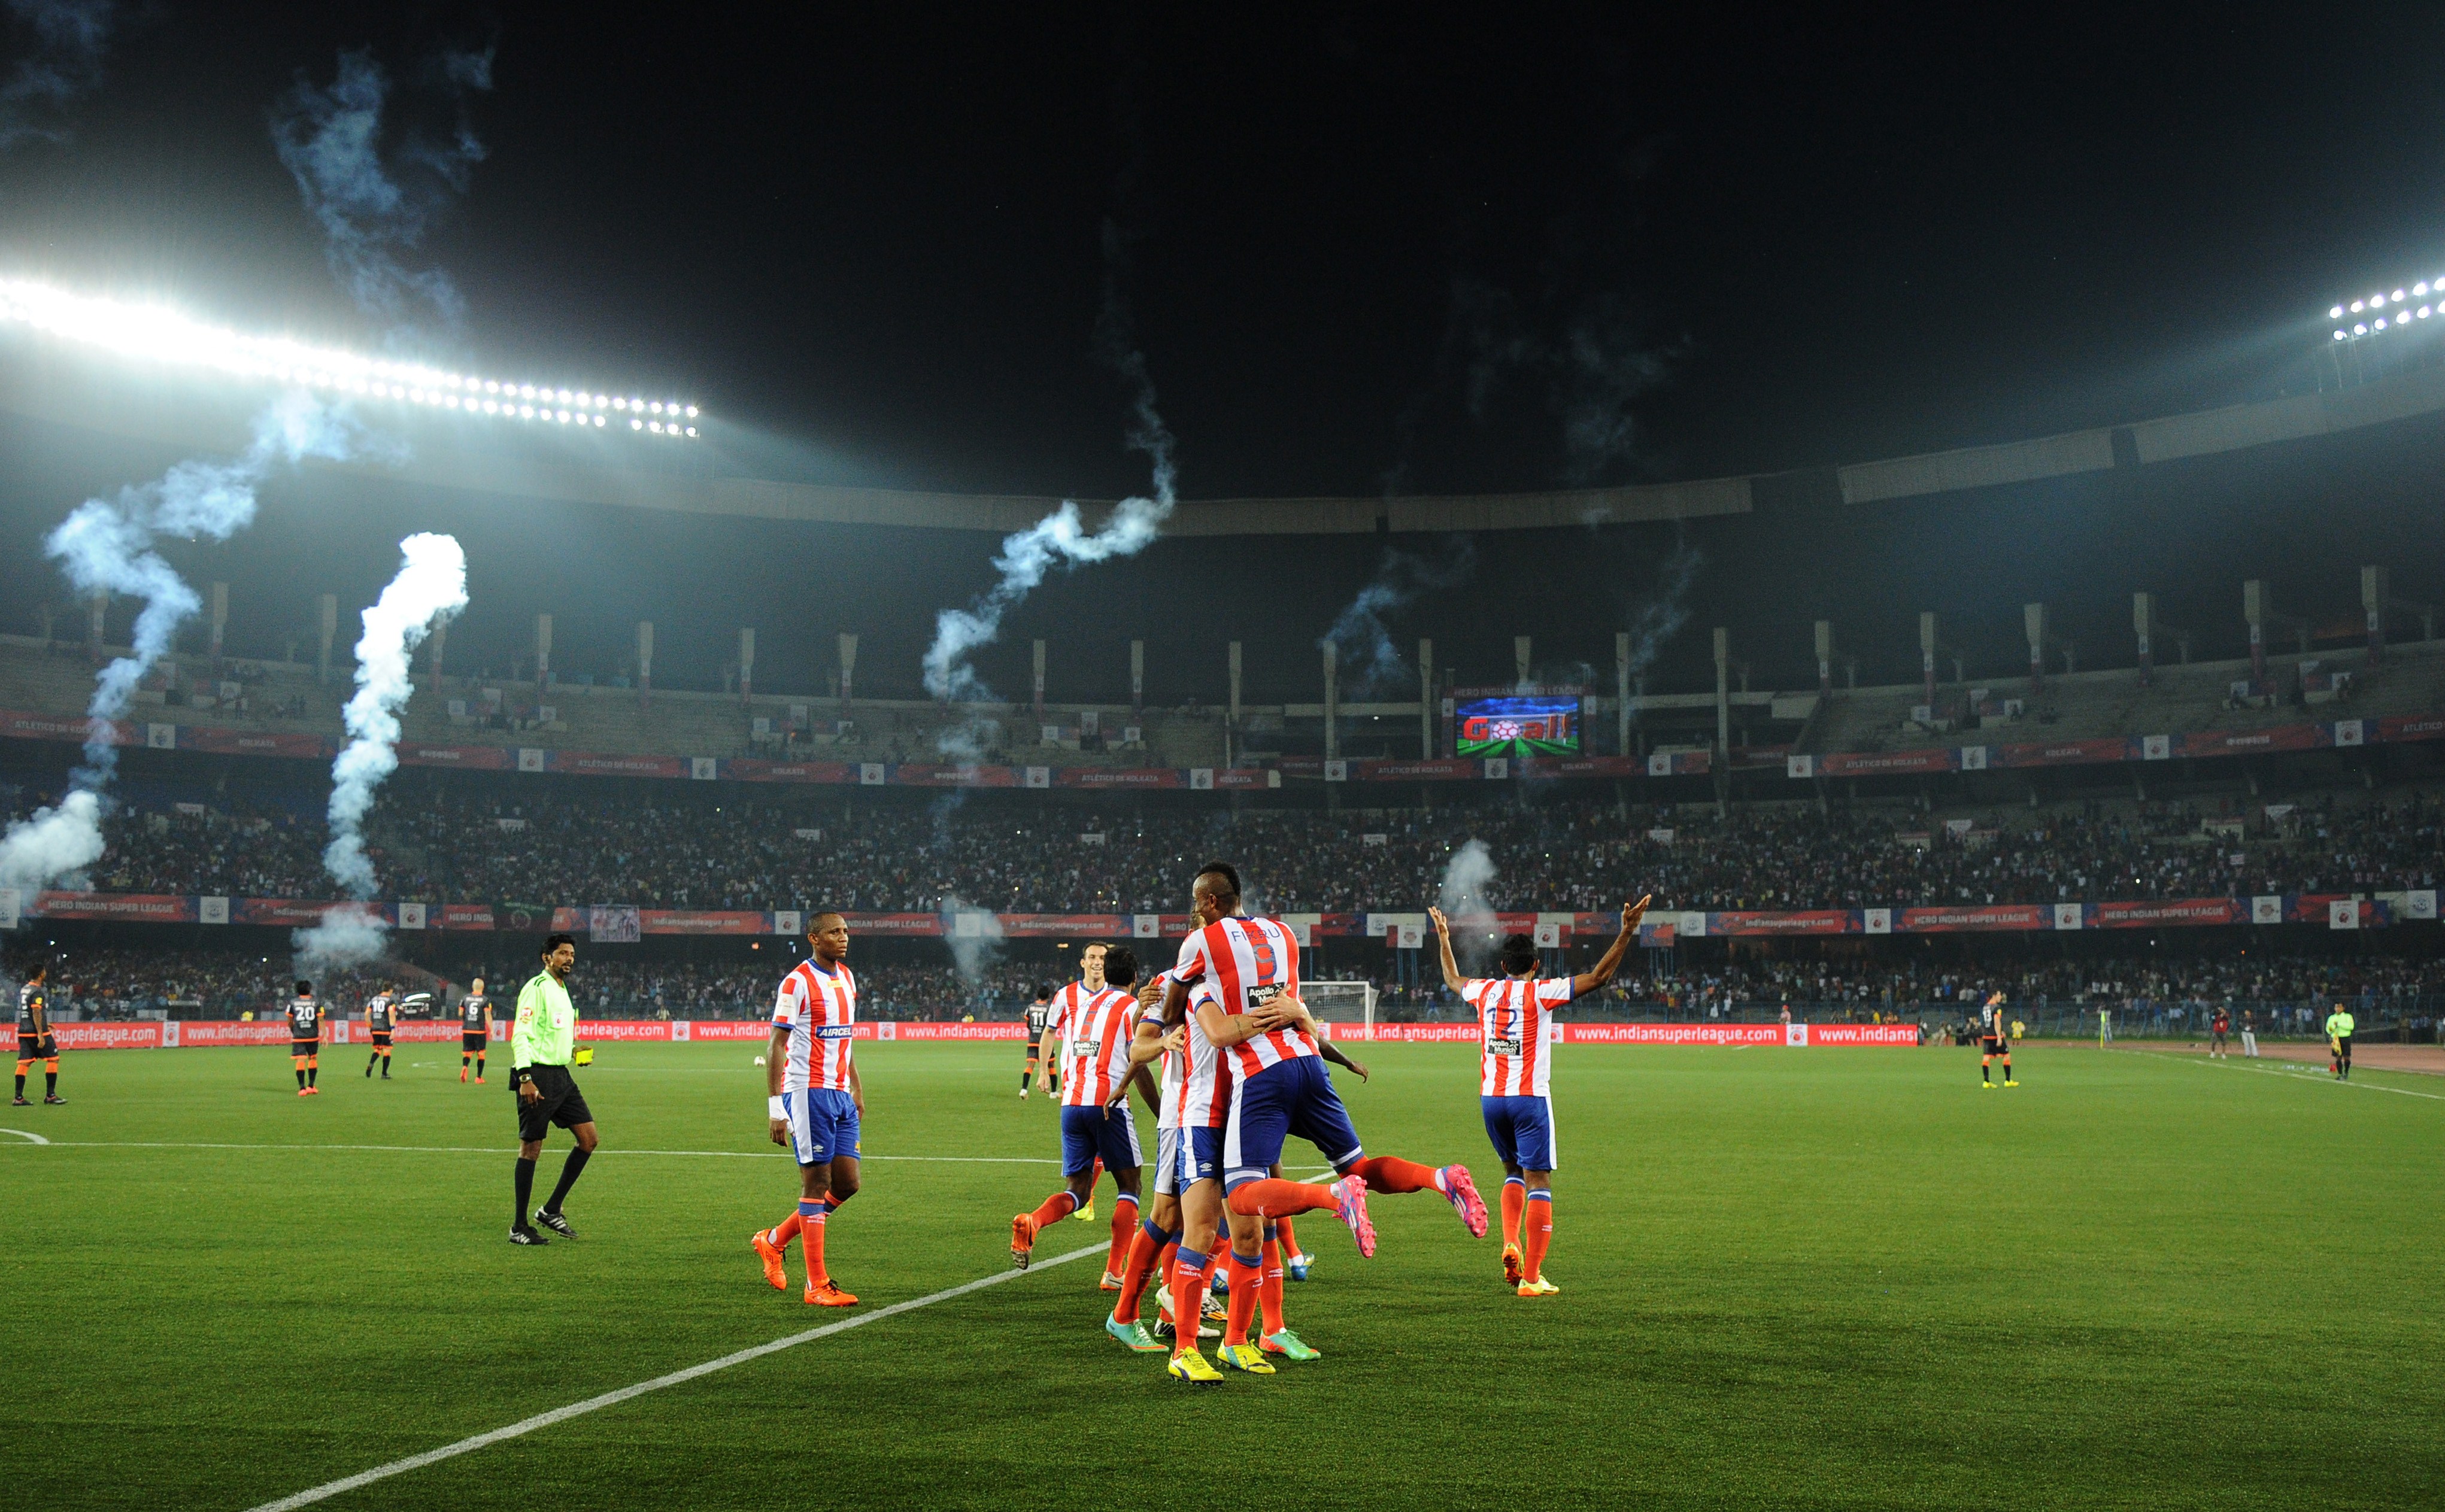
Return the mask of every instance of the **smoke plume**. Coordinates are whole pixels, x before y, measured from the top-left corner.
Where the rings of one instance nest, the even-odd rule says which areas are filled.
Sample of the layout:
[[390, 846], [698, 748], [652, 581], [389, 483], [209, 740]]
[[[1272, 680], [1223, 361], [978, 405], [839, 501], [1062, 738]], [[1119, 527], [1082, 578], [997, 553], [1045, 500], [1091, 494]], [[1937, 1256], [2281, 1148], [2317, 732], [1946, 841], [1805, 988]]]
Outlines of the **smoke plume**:
[[115, 498], [85, 500], [47, 538], [46, 549], [81, 597], [124, 595], [143, 601], [133, 625], [130, 652], [103, 668], [90, 700], [84, 764], [71, 775], [70, 792], [55, 808], [45, 808], [0, 838], [0, 886], [41, 887], [80, 872], [102, 855], [101, 819], [117, 759], [113, 722], [126, 708], [137, 686], [169, 650], [179, 625], [201, 607], [196, 593], [155, 549], [163, 536], [225, 540], [253, 520], [258, 488], [274, 468], [311, 457], [339, 460], [367, 449], [355, 420], [304, 393], [290, 391], [257, 417], [252, 443], [234, 459], [182, 461], [155, 482], [122, 489]]
[[64, 121], [68, 107], [99, 84], [119, 10], [115, 0], [5, 0], [9, 17], [30, 35], [30, 46], [0, 89], [0, 151], [28, 140], [66, 141], [71, 134]]
[[401, 730], [398, 715], [413, 692], [409, 660], [436, 622], [456, 616], [468, 603], [465, 558], [458, 543], [450, 535], [421, 532], [401, 541], [402, 566], [374, 606], [362, 612], [363, 632], [357, 646], [357, 689], [343, 713], [351, 740], [334, 760], [327, 813], [332, 837], [324, 855], [327, 871], [358, 901], [372, 898], [377, 879], [363, 846], [362, 826], [380, 785], [397, 768], [396, 746]]
[[490, 89], [493, 53], [489, 50], [445, 52], [419, 73], [419, 99], [449, 118], [447, 125], [410, 123], [388, 132], [393, 143], [385, 152], [384, 110], [391, 100], [391, 79], [366, 50], [340, 53], [334, 81], [327, 89], [301, 76], [273, 107], [271, 132], [280, 159], [295, 178], [307, 209], [323, 229], [331, 271], [363, 310], [396, 327], [407, 322], [412, 311], [426, 308], [454, 330], [464, 317], [464, 301], [451, 279], [439, 269], [407, 266], [439, 217], [466, 190], [473, 168], [486, 154], [465, 113], [467, 94]]
[[[954, 916], [954, 927], [947, 942], [959, 976], [971, 992], [982, 985], [985, 971], [999, 958], [1004, 936], [995, 914], [976, 907], [953, 894], [945, 894], [941, 903], [942, 912]], [[977, 934], [962, 934], [958, 924], [966, 918], [977, 921]]]
[[1705, 560], [1702, 551], [1684, 541], [1658, 565], [1655, 591], [1631, 603], [1629, 627], [1631, 634], [1630, 672], [1633, 680], [1643, 675], [1672, 638], [1681, 630], [1689, 617], [1688, 595]]
[[930, 695], [943, 700], [985, 699], [991, 694], [966, 660], [973, 651], [997, 641], [1003, 616], [1029, 594], [1054, 567], [1085, 565], [1135, 554], [1156, 539], [1173, 506], [1166, 472], [1157, 472], [1158, 496], [1123, 499], [1098, 532], [1086, 532], [1076, 503], [1065, 501], [1060, 508], [1027, 530], [1008, 535], [993, 564], [1001, 580], [964, 609], [945, 609], [938, 615], [937, 634], [924, 660], [924, 682]]
[[1455, 953], [1469, 969], [1478, 969], [1494, 951], [1493, 916], [1497, 910], [1489, 889], [1498, 872], [1487, 846], [1472, 837], [1456, 851], [1447, 865], [1440, 885], [1437, 905], [1451, 922]]
[[382, 959], [387, 947], [387, 924], [371, 907], [362, 904], [344, 904], [327, 910], [316, 926], [292, 931], [292, 948], [298, 972], [309, 977]]
[[1401, 685], [1414, 674], [1390, 632], [1385, 617], [1408, 605], [1422, 593], [1455, 588], [1472, 576], [1476, 564], [1473, 545], [1467, 536], [1447, 537], [1439, 560], [1388, 549], [1374, 576], [1343, 609], [1318, 645], [1333, 645], [1336, 654], [1336, 675], [1349, 693], [1362, 696]]

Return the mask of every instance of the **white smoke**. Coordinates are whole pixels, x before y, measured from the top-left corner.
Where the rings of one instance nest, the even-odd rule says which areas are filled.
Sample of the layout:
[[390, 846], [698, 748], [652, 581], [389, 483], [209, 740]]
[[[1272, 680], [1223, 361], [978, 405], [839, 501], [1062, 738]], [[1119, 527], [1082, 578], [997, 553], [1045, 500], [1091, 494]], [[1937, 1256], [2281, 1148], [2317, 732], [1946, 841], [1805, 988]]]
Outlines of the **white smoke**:
[[30, 140], [65, 142], [70, 135], [64, 119], [69, 105], [99, 84], [118, 10], [116, 0], [7, 0], [5, 10], [30, 35], [29, 43], [0, 92], [0, 151]]
[[298, 973], [310, 978], [328, 971], [349, 967], [381, 959], [387, 948], [387, 924], [376, 911], [364, 904], [344, 904], [327, 909], [315, 926], [292, 931], [292, 949]]
[[[941, 910], [954, 918], [953, 929], [947, 942], [957, 971], [965, 985], [973, 992], [981, 984], [985, 971], [999, 958], [1004, 935], [994, 913], [977, 908], [952, 893], [942, 898]], [[961, 924], [974, 919], [973, 933], [961, 933]]]
[[1456, 954], [1473, 969], [1491, 956], [1496, 943], [1493, 916], [1497, 910], [1489, 888], [1498, 873], [1489, 849], [1482, 841], [1471, 837], [1455, 852], [1446, 868], [1439, 889], [1437, 905], [1451, 923]]
[[1642, 676], [1671, 639], [1685, 626], [1689, 616], [1688, 597], [1706, 557], [1699, 550], [1684, 541], [1658, 566], [1656, 592], [1631, 605], [1630, 623], [1631, 644], [1629, 668], [1633, 680]]
[[1388, 549], [1374, 576], [1340, 613], [1317, 645], [1333, 645], [1336, 654], [1336, 674], [1346, 694], [1362, 697], [1400, 685], [1413, 674], [1409, 663], [1391, 637], [1385, 617], [1408, 605], [1422, 593], [1457, 587], [1474, 573], [1474, 547], [1467, 536], [1446, 537], [1440, 561]]
[[465, 558], [458, 543], [450, 535], [421, 532], [401, 541], [402, 566], [374, 606], [362, 612], [363, 632], [357, 646], [357, 689], [343, 713], [351, 740], [334, 760], [327, 813], [332, 837], [324, 855], [327, 871], [357, 900], [370, 899], [377, 884], [373, 868], [364, 850], [362, 826], [379, 786], [397, 768], [396, 745], [401, 732], [398, 713], [413, 693], [409, 660], [436, 623], [454, 616], [468, 605]]
[[124, 595], [143, 601], [133, 625], [130, 652], [103, 667], [89, 703], [84, 762], [72, 775], [68, 796], [0, 836], [0, 885], [38, 887], [79, 872], [101, 856], [103, 795], [117, 765], [113, 722], [126, 708], [135, 690], [168, 650], [180, 625], [201, 607], [197, 594], [155, 549], [163, 536], [225, 540], [253, 520], [257, 489], [273, 469], [310, 457], [338, 460], [368, 449], [354, 420], [300, 391], [279, 398], [256, 419], [252, 442], [238, 457], [224, 461], [191, 460], [179, 463], [155, 482], [122, 489], [115, 498], [85, 500], [47, 538], [46, 548], [80, 596]]
[[1167, 467], [1157, 471], [1157, 496], [1123, 499], [1098, 532], [1086, 532], [1076, 503], [1069, 502], [1027, 530], [1008, 535], [993, 564], [1001, 580], [965, 609], [944, 609], [938, 614], [937, 636], [924, 658], [924, 682], [929, 694], [940, 700], [980, 700], [991, 695], [967, 660], [972, 652], [998, 640], [1003, 616], [1025, 598], [1055, 565], [1079, 566], [1134, 554], [1155, 541], [1174, 504]]
[[452, 280], [439, 269], [410, 269], [402, 259], [420, 248], [434, 222], [466, 189], [473, 168], [486, 154], [463, 111], [466, 94], [491, 88], [492, 51], [443, 52], [417, 80], [452, 119], [438, 131], [412, 125], [393, 129], [394, 144], [385, 154], [383, 116], [392, 86], [388, 75], [365, 50], [340, 53], [334, 81], [327, 90], [301, 78], [273, 108], [271, 133], [280, 160], [295, 177], [306, 207], [324, 230], [331, 271], [362, 309], [387, 322], [403, 323], [413, 306], [426, 305], [451, 328], [462, 320], [465, 303]]

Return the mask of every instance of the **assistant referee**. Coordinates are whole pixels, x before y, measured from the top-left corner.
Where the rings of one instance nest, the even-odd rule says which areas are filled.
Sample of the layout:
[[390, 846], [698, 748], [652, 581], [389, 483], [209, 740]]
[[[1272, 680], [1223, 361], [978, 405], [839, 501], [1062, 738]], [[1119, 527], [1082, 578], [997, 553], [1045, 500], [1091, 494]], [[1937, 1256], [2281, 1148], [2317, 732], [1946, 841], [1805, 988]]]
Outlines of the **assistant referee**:
[[[536, 1246], [550, 1242], [533, 1225], [539, 1223], [569, 1239], [576, 1236], [560, 1209], [598, 1143], [591, 1113], [570, 1073], [576, 1015], [565, 983], [575, 960], [573, 937], [564, 932], [548, 935], [540, 952], [544, 968], [526, 983], [518, 996], [512, 1039], [520, 1148], [515, 1169], [515, 1203], [510, 1239], [513, 1243]], [[535, 1167], [548, 1129], [554, 1124], [569, 1129], [575, 1140], [555, 1187], [544, 1205], [528, 1214]]]

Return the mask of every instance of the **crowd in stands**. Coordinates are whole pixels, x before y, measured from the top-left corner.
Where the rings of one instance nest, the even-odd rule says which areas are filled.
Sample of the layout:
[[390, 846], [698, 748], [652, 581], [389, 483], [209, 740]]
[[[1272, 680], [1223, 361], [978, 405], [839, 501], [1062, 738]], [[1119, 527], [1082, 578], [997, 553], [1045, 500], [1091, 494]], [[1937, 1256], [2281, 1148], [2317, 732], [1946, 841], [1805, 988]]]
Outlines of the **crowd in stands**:
[[[1054, 809], [1020, 819], [962, 808], [954, 794], [924, 810], [872, 807], [820, 818], [758, 803], [500, 801], [426, 795], [384, 801], [370, 831], [384, 897], [487, 903], [623, 904], [683, 910], [824, 906], [864, 911], [1184, 912], [1194, 866], [1217, 855], [1240, 865], [1255, 905], [1277, 912], [1411, 911], [1435, 899], [1464, 845], [1482, 842], [1495, 869], [1485, 901], [1521, 909], [1611, 910], [1625, 897], [1652, 891], [1657, 909], [1762, 909], [2154, 899], [2433, 887], [2445, 870], [2445, 807], [2422, 797], [2345, 807], [2331, 801], [2231, 820], [2173, 804], [2115, 812], [2092, 804], [1932, 823], [1916, 812], [1820, 812], [1803, 805], [1745, 809], [1720, 822], [1587, 801], [1390, 812], [1278, 811], [1103, 820]], [[89, 877], [100, 891], [316, 899], [335, 895], [320, 863], [326, 832], [317, 819], [215, 808], [206, 812], [121, 811], [109, 821], [107, 853]]]

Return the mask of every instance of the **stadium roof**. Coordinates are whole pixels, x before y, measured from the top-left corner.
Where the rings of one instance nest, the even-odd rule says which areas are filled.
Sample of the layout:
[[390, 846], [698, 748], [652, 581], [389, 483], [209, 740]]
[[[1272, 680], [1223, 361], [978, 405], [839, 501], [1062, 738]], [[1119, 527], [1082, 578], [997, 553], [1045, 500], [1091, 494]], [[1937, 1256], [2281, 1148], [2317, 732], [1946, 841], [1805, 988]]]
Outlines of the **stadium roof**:
[[[2445, 368], [2423, 368], [2342, 388], [1995, 444], [1800, 471], [1616, 487], [1480, 495], [1185, 500], [1166, 529], [1173, 536], [1203, 536], [1495, 531], [1669, 521], [1751, 513], [1758, 491], [1855, 505], [2115, 470], [2304, 439], [2445, 411]], [[706, 515], [1003, 532], [1026, 528], [1061, 502], [1045, 496], [911, 492], [720, 475], [724, 429], [709, 417], [708, 444], [682, 457], [639, 458], [584, 445], [583, 438], [518, 438], [507, 444], [420, 446], [407, 465], [340, 463], [433, 487]], [[139, 375], [19, 340], [0, 347], [0, 410], [133, 439], [203, 450], [234, 450], [244, 443], [246, 411], [233, 396], [199, 394], [174, 380]]]

